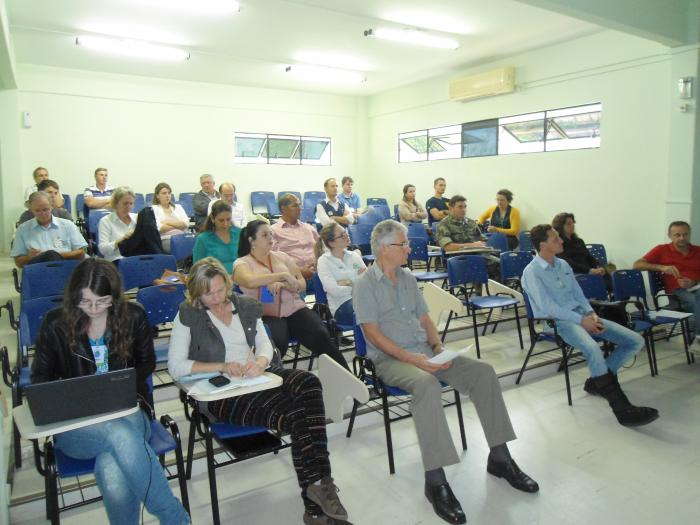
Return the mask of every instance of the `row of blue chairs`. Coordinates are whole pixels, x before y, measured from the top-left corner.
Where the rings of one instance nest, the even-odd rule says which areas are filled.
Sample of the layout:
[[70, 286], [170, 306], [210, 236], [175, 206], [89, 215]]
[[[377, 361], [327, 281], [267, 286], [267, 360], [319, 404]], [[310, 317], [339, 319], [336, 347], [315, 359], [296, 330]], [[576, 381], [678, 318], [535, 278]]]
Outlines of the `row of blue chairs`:
[[[181, 205], [189, 217], [194, 215], [192, 200], [196, 193], [192, 192], [184, 192], [179, 194], [177, 200], [173, 199], [173, 202]], [[135, 199], [133, 212], [137, 213], [146, 206], [152, 205], [153, 193], [141, 194], [143, 193], [135, 193]], [[82, 193], [75, 195], [74, 200], [75, 204], [76, 218], [84, 220], [84, 196]], [[62, 194], [64, 199], [64, 206], [67, 211], [72, 214], [73, 209], [72, 202], [73, 200], [69, 194]], [[90, 210], [90, 217], [94, 212], [100, 210]]]

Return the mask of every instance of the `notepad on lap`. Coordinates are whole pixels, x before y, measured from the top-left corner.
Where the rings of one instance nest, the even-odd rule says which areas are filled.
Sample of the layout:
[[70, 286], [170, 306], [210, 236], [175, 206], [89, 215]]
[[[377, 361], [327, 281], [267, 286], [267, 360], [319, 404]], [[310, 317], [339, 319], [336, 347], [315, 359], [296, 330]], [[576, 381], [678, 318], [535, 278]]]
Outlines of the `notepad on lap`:
[[209, 382], [209, 379], [202, 379], [195, 383], [192, 388], [188, 391], [188, 394], [193, 395], [206, 395], [219, 393], [240, 388], [255, 386], [264, 384], [270, 381], [270, 378], [264, 375], [250, 378], [233, 377], [226, 374], [224, 374], [226, 378], [230, 380], [228, 384], [218, 387]]
[[467, 352], [474, 346], [470, 345], [464, 349], [459, 351], [455, 351], [447, 349], [442, 349], [444, 350], [427, 361], [430, 363], [433, 364], [445, 364], [452, 361], [457, 357], [462, 355], [466, 356]]

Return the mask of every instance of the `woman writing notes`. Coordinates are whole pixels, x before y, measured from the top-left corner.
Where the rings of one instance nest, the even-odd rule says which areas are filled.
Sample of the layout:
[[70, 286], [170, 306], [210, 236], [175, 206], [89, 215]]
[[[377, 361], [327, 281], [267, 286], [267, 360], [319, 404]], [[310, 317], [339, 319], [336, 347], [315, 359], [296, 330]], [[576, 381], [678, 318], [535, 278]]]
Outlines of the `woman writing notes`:
[[[187, 284], [187, 300], [181, 306], [172, 331], [168, 363], [169, 372], [174, 379], [190, 374], [204, 372], [223, 372], [235, 377], [255, 377], [264, 373], [273, 356], [273, 350], [262, 322], [262, 308], [259, 301], [232, 293], [229, 275], [220, 263], [211, 257], [199, 261], [192, 267]], [[210, 402], [199, 408], [215, 420], [242, 425], [264, 426], [273, 431], [290, 432], [292, 443], [292, 457], [305, 509], [302, 521], [308, 525], [338, 525], [347, 523], [347, 513], [339, 499], [331, 472], [325, 424], [325, 412], [320, 381], [314, 375], [305, 371], [276, 367], [270, 370], [282, 378], [283, 382], [280, 387]]]

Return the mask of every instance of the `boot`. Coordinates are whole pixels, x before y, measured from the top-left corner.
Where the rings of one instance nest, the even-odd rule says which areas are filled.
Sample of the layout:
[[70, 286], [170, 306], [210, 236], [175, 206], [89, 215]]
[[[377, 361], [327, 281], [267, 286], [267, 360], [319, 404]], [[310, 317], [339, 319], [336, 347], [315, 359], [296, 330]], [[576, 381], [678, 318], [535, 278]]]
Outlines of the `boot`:
[[659, 417], [659, 413], [656, 409], [648, 407], [639, 407], [632, 405], [622, 390], [615, 374], [608, 372], [606, 375], [591, 378], [597, 392], [608, 401], [618, 421], [621, 425], [630, 427], [637, 426], [641, 426], [650, 423]]

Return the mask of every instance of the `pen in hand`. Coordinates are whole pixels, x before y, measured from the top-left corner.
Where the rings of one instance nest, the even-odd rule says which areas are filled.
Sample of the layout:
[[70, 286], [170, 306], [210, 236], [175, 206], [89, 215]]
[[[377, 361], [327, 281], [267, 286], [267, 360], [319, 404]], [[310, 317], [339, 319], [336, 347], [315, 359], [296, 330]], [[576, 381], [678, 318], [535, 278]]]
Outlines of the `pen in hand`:
[[254, 361], [255, 346], [251, 346], [248, 353], [246, 361], [246, 364], [243, 369], [242, 377], [246, 377], [246, 373], [249, 367], [251, 362], [255, 362]]

